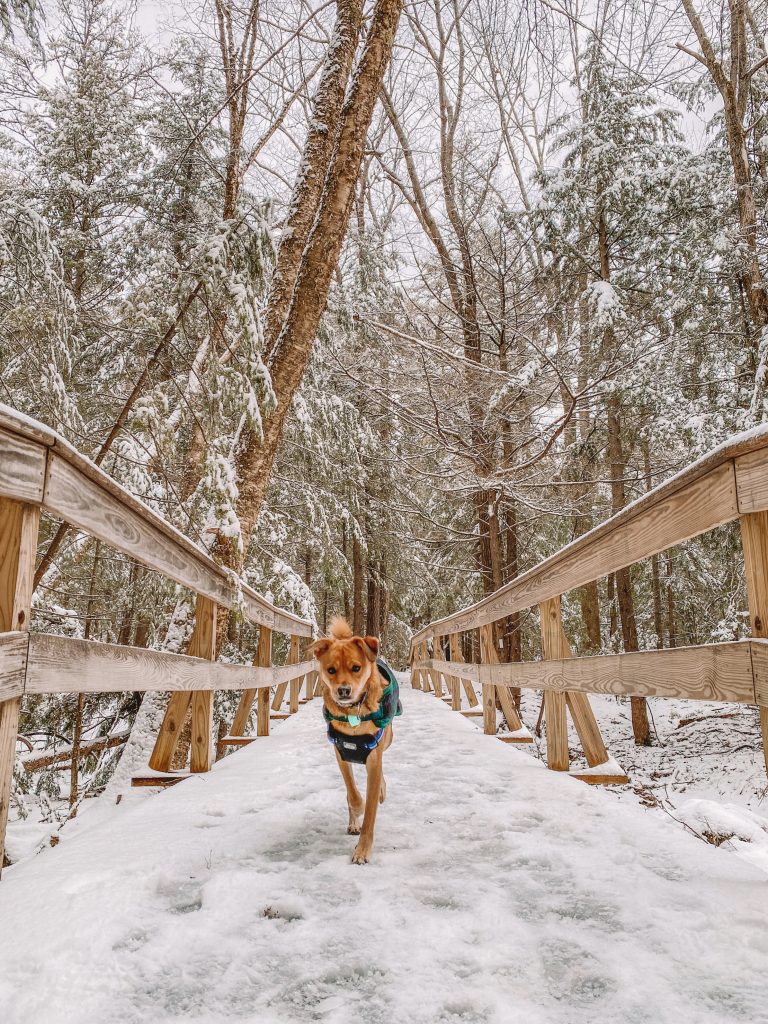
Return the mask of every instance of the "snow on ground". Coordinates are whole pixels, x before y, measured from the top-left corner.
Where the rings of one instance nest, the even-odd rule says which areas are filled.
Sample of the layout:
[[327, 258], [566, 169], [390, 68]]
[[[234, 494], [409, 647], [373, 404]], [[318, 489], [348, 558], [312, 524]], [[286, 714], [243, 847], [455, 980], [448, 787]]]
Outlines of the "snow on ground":
[[356, 839], [347, 835], [343, 789], [320, 719], [319, 700], [276, 728], [273, 736], [227, 757], [213, 772], [143, 801], [125, 801], [102, 822], [63, 833], [60, 844], [6, 871], [0, 888], [0, 1019], [6, 1024], [226, 1022], [364, 1024], [719, 1024], [768, 1022], [768, 887], [762, 872], [715, 847], [702, 843], [669, 819], [548, 770], [522, 751], [487, 736], [432, 696], [403, 687], [405, 715], [396, 722], [396, 741], [387, 755], [388, 800], [381, 810], [373, 864], [359, 868], [348, 861]]
[[[629, 700], [590, 694], [590, 700], [610, 754], [630, 776], [630, 785], [605, 790], [617, 800], [642, 804], [656, 814], [679, 821], [681, 826], [768, 872], [768, 787], [757, 708], [730, 704], [649, 698], [654, 746], [638, 748], [633, 741]], [[529, 690], [523, 692], [523, 719], [533, 730], [538, 714], [541, 695]], [[585, 766], [576, 734], [569, 720], [569, 743], [574, 766]], [[546, 755], [545, 738], [526, 751], [542, 759]]]

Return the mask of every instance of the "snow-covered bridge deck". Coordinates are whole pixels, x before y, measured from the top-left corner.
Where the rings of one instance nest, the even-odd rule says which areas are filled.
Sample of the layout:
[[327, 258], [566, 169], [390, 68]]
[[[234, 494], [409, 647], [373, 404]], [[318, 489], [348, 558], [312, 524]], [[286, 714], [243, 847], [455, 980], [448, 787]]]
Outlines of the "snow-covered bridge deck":
[[591, 1024], [719, 1024], [768, 1022], [768, 890], [763, 873], [610, 794], [554, 773], [521, 751], [498, 742], [424, 692], [403, 688], [405, 711], [386, 761], [388, 799], [379, 816], [374, 863], [358, 868], [348, 861], [355, 839], [346, 835], [346, 809], [340, 777], [324, 735], [318, 702], [307, 705], [274, 732], [216, 765], [213, 771], [139, 803], [117, 806], [112, 816], [89, 828], [87, 816], [59, 846], [6, 872], [0, 889], [0, 1019], [7, 1024], [226, 1022], [333, 1022]]

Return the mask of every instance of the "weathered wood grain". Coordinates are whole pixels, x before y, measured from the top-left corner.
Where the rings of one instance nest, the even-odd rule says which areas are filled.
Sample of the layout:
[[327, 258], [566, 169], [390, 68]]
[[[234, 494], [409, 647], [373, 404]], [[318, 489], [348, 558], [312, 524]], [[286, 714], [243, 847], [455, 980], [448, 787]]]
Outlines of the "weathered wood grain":
[[34, 570], [40, 514], [40, 507], [0, 498], [0, 632], [29, 629]]
[[751, 641], [736, 641], [731, 643], [715, 644], [663, 650], [537, 662], [513, 663], [481, 668], [481, 681], [538, 689], [633, 696], [682, 698], [696, 700], [755, 703], [749, 645]]
[[762, 708], [768, 708], [768, 640], [762, 640], [756, 639], [750, 643], [755, 695], [755, 703]]
[[763, 449], [741, 456], [735, 460], [735, 470], [739, 513], [752, 513], [768, 509], [768, 451]]
[[24, 692], [24, 688], [29, 640], [29, 634], [24, 631], [17, 631], [0, 634], [0, 702], [22, 696]]
[[641, 499], [483, 600], [459, 612], [431, 624], [413, 637], [418, 641], [426, 631], [448, 632], [463, 631], [487, 624], [567, 592], [736, 518], [738, 511], [733, 461], [728, 460], [703, 475], [684, 473], [648, 493]]
[[[768, 511], [757, 511], [741, 515], [740, 522], [750, 619], [753, 636], [763, 639], [768, 637]], [[768, 707], [759, 700], [761, 730], [765, 765], [768, 772]], [[761, 653], [759, 649], [755, 652], [757, 645], [753, 645], [753, 671], [755, 659], [760, 664]], [[759, 696], [762, 697], [762, 682]]]
[[21, 438], [0, 429], [0, 496], [12, 500], [40, 504], [43, 499], [47, 451], [45, 446]]
[[[243, 692], [230, 729], [230, 736], [244, 736], [245, 734], [253, 704], [259, 690], [249, 688]], [[271, 668], [272, 656], [272, 631], [266, 627], [260, 626], [257, 651], [254, 661], [254, 666], [264, 668]], [[267, 712], [266, 732], [257, 735], [268, 735], [268, 714]]]
[[[40, 514], [40, 506], [16, 502], [3, 497], [0, 501], [0, 634], [12, 631], [28, 631], [30, 622], [34, 567]], [[3, 865], [5, 838], [15, 757], [15, 748], [21, 705], [20, 695], [0, 702], [0, 873]]]
[[[550, 769], [558, 771], [567, 771], [570, 765], [568, 744], [565, 694], [549, 690], [544, 693], [544, 707], [547, 743], [547, 762]], [[539, 606], [542, 653], [545, 661], [557, 659], [570, 659], [571, 652], [563, 631], [561, 620], [560, 595], [543, 601]]]
[[30, 694], [61, 693], [86, 693], [144, 691], [172, 691], [188, 694], [196, 690], [235, 690], [269, 688], [273, 683], [271, 671], [252, 667], [211, 662], [193, 657], [43, 634], [31, 634], [25, 693]]

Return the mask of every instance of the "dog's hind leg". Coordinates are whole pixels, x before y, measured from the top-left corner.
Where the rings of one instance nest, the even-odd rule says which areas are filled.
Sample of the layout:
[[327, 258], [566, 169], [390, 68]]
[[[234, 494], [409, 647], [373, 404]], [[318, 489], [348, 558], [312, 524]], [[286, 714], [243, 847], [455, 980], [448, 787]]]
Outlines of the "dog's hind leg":
[[349, 817], [347, 833], [353, 835], [359, 835], [361, 830], [361, 821], [364, 810], [364, 801], [356, 785], [352, 768], [348, 763], [344, 762], [336, 751], [336, 757], [346, 788]]
[[381, 787], [379, 797], [379, 803], [382, 804], [385, 802], [387, 789], [386, 780], [382, 774], [381, 783]]

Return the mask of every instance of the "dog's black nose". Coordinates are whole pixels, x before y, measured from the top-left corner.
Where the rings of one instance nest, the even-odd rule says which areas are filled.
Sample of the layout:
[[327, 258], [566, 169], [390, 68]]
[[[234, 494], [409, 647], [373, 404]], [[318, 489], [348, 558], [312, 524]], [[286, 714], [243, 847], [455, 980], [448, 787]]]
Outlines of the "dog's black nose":
[[337, 693], [340, 698], [344, 699], [348, 699], [351, 695], [351, 687], [345, 686], [339, 686], [337, 689]]

